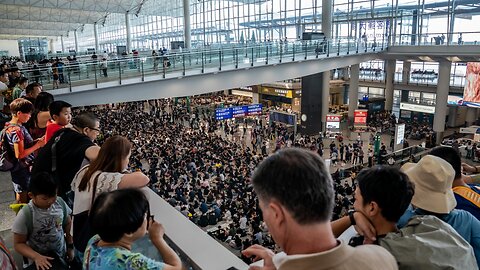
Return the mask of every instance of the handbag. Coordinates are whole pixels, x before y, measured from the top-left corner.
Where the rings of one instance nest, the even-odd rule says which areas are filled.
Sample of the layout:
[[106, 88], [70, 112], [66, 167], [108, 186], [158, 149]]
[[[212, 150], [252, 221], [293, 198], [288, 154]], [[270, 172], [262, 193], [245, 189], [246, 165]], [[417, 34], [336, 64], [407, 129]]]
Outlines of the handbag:
[[[92, 231], [88, 220], [89, 218], [89, 214], [90, 210], [87, 210], [75, 215], [74, 214], [73, 223], [73, 243], [75, 248], [82, 253], [85, 251], [88, 242], [93, 235], [94, 235]], [[94, 178], [92, 196], [90, 207], [90, 209], [93, 205], [96, 193], [96, 189], [99, 177], [101, 173], [100, 173]]]

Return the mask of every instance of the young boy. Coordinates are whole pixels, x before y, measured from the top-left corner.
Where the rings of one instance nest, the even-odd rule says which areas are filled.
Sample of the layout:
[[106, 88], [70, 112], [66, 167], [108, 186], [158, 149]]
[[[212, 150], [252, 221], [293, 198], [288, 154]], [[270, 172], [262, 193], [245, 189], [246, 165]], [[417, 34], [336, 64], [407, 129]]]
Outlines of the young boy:
[[28, 201], [27, 193], [26, 193], [30, 179], [30, 167], [35, 157], [34, 152], [45, 145], [44, 137], [40, 138], [35, 142], [32, 138], [27, 130], [23, 125], [25, 123], [29, 120], [34, 107], [31, 102], [23, 98], [18, 98], [10, 103], [10, 110], [12, 114], [12, 119], [5, 124], [5, 138], [0, 138], [8, 143], [10, 148], [15, 155], [15, 158], [18, 159], [17, 165], [10, 171], [16, 197], [17, 203], [27, 203]]
[[64, 101], [53, 101], [49, 106], [49, 111], [51, 116], [53, 120], [47, 122], [45, 138], [45, 142], [48, 142], [51, 137], [59, 130], [66, 126], [66, 125], [70, 124], [72, 118], [71, 109], [71, 104]]
[[[25, 262], [24, 269], [66, 269], [67, 264], [65, 259], [71, 260], [73, 257], [73, 239], [70, 233], [71, 220], [70, 217], [71, 211], [63, 200], [57, 196], [57, 184], [48, 172], [43, 172], [33, 176], [30, 183], [28, 194], [31, 200], [19, 213], [15, 219], [12, 229], [14, 240], [14, 249], [29, 260]], [[67, 246], [67, 253], [65, 247]]]

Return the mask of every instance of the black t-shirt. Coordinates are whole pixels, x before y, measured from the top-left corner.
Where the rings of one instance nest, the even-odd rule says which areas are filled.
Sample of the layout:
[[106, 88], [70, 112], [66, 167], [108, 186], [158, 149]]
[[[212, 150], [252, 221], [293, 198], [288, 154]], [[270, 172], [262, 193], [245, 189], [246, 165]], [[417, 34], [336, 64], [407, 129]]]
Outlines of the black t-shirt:
[[70, 185], [76, 173], [77, 173], [86, 157], [85, 156], [85, 151], [90, 147], [95, 145], [90, 139], [90, 138], [85, 135], [67, 128], [62, 132], [56, 132], [53, 137], [49, 140], [45, 146], [41, 148], [36, 159], [35, 159], [32, 170], [32, 175], [41, 172], [51, 172], [52, 162], [52, 154], [51, 149], [56, 137], [63, 133], [62, 137], [57, 144], [57, 168], [58, 178], [60, 182], [59, 189], [59, 194], [62, 195], [71, 189]]

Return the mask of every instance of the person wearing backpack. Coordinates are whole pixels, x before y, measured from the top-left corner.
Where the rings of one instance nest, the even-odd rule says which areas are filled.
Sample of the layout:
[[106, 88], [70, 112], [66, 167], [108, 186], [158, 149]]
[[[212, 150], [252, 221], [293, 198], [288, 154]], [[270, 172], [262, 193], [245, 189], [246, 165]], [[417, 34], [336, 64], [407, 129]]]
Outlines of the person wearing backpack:
[[10, 103], [10, 110], [12, 114], [12, 119], [5, 124], [4, 133], [1, 141], [6, 143], [5, 148], [15, 155], [10, 156], [11, 162], [16, 165], [10, 170], [17, 203], [27, 203], [28, 201], [26, 190], [27, 190], [30, 179], [30, 168], [35, 157], [34, 152], [45, 145], [44, 136], [35, 141], [33, 140], [28, 131], [23, 125], [25, 123], [30, 119], [34, 106], [30, 101], [19, 97]]
[[[351, 213], [352, 226], [361, 222], [360, 217], [367, 218], [374, 228], [375, 232], [375, 239], [374, 244], [378, 244], [388, 250], [396, 259], [400, 270], [413, 269], [431, 270], [442, 269], [478, 269], [475, 254], [471, 245], [453, 228], [438, 218], [432, 215], [425, 215], [412, 217], [404, 227], [397, 227], [397, 223], [402, 215], [409, 206], [417, 192], [423, 194], [418, 190], [417, 182], [398, 169], [394, 167], [384, 165], [362, 170], [357, 177], [357, 187], [355, 191], [355, 197], [354, 210], [359, 213], [354, 217]], [[349, 244], [355, 246], [371, 243], [371, 239], [363, 236], [365, 232], [350, 239]], [[442, 207], [438, 198], [429, 200]], [[435, 168], [443, 174], [442, 168]]]
[[59, 270], [68, 269], [68, 261], [73, 260], [73, 239], [70, 233], [71, 220], [70, 217], [71, 211], [61, 197], [56, 196], [58, 185], [49, 173], [44, 172], [39, 174], [34, 175], [31, 180], [28, 194], [31, 200], [26, 206], [22, 208], [16, 217], [12, 227], [14, 247], [15, 251], [24, 256], [24, 269], [54, 269]]

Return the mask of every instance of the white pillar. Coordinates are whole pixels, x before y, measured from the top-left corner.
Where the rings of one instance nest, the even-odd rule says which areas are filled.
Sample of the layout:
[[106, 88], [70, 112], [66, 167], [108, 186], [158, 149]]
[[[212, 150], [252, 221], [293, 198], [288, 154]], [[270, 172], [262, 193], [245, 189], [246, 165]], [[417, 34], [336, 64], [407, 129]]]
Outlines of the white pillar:
[[354, 112], [358, 107], [358, 101], [359, 79], [359, 64], [355, 64], [357, 65], [352, 65], [350, 69], [350, 83], [348, 95], [349, 100], [348, 105], [348, 117], [350, 121], [350, 123], [353, 123], [354, 113]]
[[132, 47], [131, 39], [131, 35], [130, 18], [128, 10], [125, 14], [126, 33], [126, 47], [127, 53], [131, 53]]
[[61, 40], [61, 45], [62, 53], [65, 52], [64, 42], [63, 35], [60, 36]]
[[327, 39], [331, 39], [332, 37], [332, 7], [333, 5], [332, 0], [322, 0], [322, 31], [325, 35]]
[[75, 46], [75, 52], [77, 55], [78, 51], [78, 39], [77, 30], [74, 30], [74, 34]]
[[433, 129], [436, 133], [437, 136], [436, 141], [437, 145], [440, 144], [443, 138], [443, 133], [445, 129], [445, 121], [447, 113], [447, 106], [450, 83], [451, 62], [445, 61], [439, 61], [439, 71], [436, 98], [435, 114], [434, 116]]
[[52, 54], [55, 53], [54, 42], [54, 40], [53, 39], [49, 39], [49, 50]]
[[99, 52], [99, 47], [98, 30], [98, 26], [96, 22], [94, 24], [94, 31], [95, 47], [95, 53], [98, 54]]
[[322, 131], [326, 131], [326, 117], [329, 111], [329, 107], [330, 89], [330, 71], [326, 71], [322, 73], [323, 78], [322, 83], [322, 112], [321, 116], [322, 122]]
[[394, 85], [394, 81], [395, 69], [396, 61], [394, 60], [386, 60], [386, 75], [385, 96], [385, 100], [386, 98], [385, 105], [385, 110], [390, 111], [392, 111], [393, 107], [393, 103]]
[[190, 13], [190, 0], [183, 0], [183, 9], [184, 29], [184, 38], [185, 48], [191, 49], [191, 32]]

